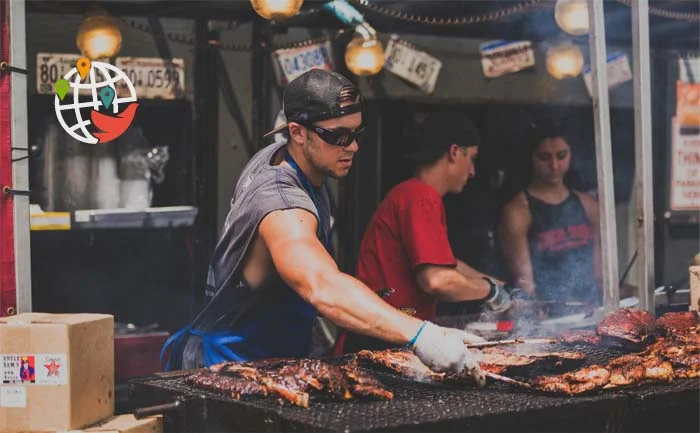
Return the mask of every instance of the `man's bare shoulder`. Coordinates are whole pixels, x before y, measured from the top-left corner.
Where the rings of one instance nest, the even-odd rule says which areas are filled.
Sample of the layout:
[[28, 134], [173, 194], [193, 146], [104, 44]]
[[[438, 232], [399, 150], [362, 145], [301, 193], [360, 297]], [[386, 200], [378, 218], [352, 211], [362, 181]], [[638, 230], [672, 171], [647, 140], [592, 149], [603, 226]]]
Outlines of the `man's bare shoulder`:
[[318, 223], [316, 215], [304, 208], [298, 207], [285, 209], [274, 210], [263, 217], [258, 228], [259, 235], [263, 237], [268, 244], [271, 241], [285, 239], [304, 239], [302, 238], [316, 239], [316, 232]]

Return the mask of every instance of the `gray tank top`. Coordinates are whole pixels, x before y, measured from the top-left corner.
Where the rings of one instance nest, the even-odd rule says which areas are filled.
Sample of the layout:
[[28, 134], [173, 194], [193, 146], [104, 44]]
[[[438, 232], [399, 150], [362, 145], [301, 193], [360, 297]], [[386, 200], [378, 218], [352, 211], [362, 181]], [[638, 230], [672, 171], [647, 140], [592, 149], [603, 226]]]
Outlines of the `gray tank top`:
[[[259, 321], [263, 315], [269, 318], [271, 306], [285, 304], [296, 311], [282, 311], [276, 313], [294, 316], [300, 308], [292, 306], [299, 300], [289, 298], [294, 296], [278, 274], [270, 275], [261, 287], [251, 288], [242, 281], [242, 268], [243, 260], [254, 239], [257, 229], [263, 218], [273, 211], [296, 208], [304, 209], [312, 213], [324, 226], [319, 228], [318, 237], [323, 242], [328, 238], [331, 228], [331, 200], [326, 187], [314, 190], [322, 214], [320, 218], [313, 202], [294, 169], [286, 165], [270, 165], [271, 159], [287, 142], [283, 141], [267, 146], [254, 155], [243, 171], [237, 183], [229, 212], [210, 261], [206, 287], [208, 303], [191, 324], [193, 328], [204, 331], [235, 329], [248, 326], [247, 322]], [[195, 348], [190, 343], [186, 353]], [[309, 310], [305, 309], [303, 314], [309, 316]]]

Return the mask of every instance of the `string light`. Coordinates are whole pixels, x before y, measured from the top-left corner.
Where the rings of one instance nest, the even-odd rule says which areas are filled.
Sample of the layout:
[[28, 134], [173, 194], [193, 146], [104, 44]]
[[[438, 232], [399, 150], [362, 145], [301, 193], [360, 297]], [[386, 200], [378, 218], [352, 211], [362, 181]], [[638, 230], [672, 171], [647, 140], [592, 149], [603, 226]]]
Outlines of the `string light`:
[[302, 0], [251, 0], [252, 6], [258, 15], [269, 20], [280, 20], [292, 17], [298, 14], [304, 1]]
[[376, 31], [366, 23], [356, 26], [354, 38], [347, 44], [345, 55], [345, 62], [348, 69], [354, 74], [360, 76], [374, 75], [380, 72], [384, 65], [384, 51], [382, 43], [377, 38]]
[[91, 59], [98, 59], [114, 57], [120, 51], [122, 40], [122, 35], [116, 21], [105, 12], [100, 11], [91, 13], [85, 18], [79, 27], [77, 32], [76, 41], [77, 46], [83, 55]]
[[559, 27], [567, 33], [571, 35], [578, 36], [589, 33], [589, 20], [587, 0], [557, 0], [555, 7], [555, 19]]
[[569, 42], [565, 42], [552, 47], [547, 51], [546, 62], [547, 71], [556, 79], [562, 79], [576, 77], [581, 73], [584, 65], [584, 59], [583, 54], [579, 47]]

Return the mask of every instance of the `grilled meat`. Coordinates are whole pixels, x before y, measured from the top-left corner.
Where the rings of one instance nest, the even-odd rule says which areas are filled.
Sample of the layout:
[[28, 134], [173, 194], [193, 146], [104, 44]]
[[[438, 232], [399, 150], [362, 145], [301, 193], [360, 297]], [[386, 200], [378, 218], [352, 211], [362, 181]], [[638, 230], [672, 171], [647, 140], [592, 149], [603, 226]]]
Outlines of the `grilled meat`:
[[189, 385], [238, 399], [246, 395], [264, 396], [269, 395], [277, 395], [280, 399], [302, 407], [308, 407], [311, 393], [322, 393], [341, 400], [347, 400], [357, 396], [365, 396], [386, 399], [393, 399], [393, 394], [385, 389], [381, 383], [368, 373], [362, 372], [355, 366], [335, 366], [323, 361], [311, 359], [271, 359], [253, 362], [229, 362], [216, 365], [206, 370], [195, 373], [185, 378], [185, 382]]
[[485, 348], [477, 358], [482, 368], [488, 371], [499, 374], [503, 372], [510, 372], [520, 370], [530, 366], [551, 367], [562, 368], [560, 367], [574, 368], [580, 365], [586, 358], [585, 354], [581, 352], [540, 352], [521, 354], [516, 354], [502, 349], [494, 348]]
[[420, 359], [411, 351], [407, 349], [388, 349], [378, 351], [366, 350], [362, 350], [357, 353], [357, 358], [386, 368], [405, 377], [420, 380], [425, 380], [439, 382], [445, 381], [446, 377], [445, 373], [439, 373], [432, 370], [420, 361]]
[[530, 383], [532, 387], [541, 391], [555, 393], [563, 393], [569, 395], [576, 395], [602, 388], [607, 384], [610, 378], [610, 372], [601, 366], [594, 365], [572, 372], [554, 376], [541, 376], [533, 379]]
[[600, 337], [593, 331], [567, 331], [562, 333], [558, 337], [559, 341], [563, 343], [574, 344], [580, 343], [592, 345], [596, 345], [600, 344]]
[[221, 394], [234, 399], [240, 400], [242, 396], [256, 395], [257, 396], [263, 396], [267, 395], [267, 389], [261, 384], [256, 381], [245, 377], [223, 376], [210, 371], [205, 370], [188, 376], [184, 379], [185, 383], [191, 386]]
[[476, 356], [480, 365], [487, 365], [509, 367], [517, 367], [531, 365], [537, 360], [534, 357], [518, 355], [514, 353], [498, 348], [485, 348]]
[[654, 317], [648, 312], [632, 308], [623, 308], [605, 317], [599, 325], [597, 331], [598, 335], [611, 341], [627, 344], [640, 345], [647, 344], [653, 340], [655, 325]]
[[694, 327], [700, 325], [700, 313], [693, 311], [688, 311], [686, 312], [674, 312], [666, 313], [656, 320], [657, 329], [664, 334], [670, 335], [676, 332], [682, 332]]
[[635, 385], [640, 383], [644, 380], [646, 368], [642, 364], [641, 360], [634, 359], [632, 362], [626, 363], [620, 363], [619, 365], [613, 366], [608, 365], [610, 373], [610, 382], [604, 387], [610, 388]]
[[603, 388], [613, 388], [636, 385], [646, 382], [672, 382], [674, 375], [674, 369], [670, 362], [658, 356], [652, 355], [643, 356], [637, 355], [625, 355], [609, 361], [606, 366], [593, 366], [556, 376], [542, 376], [534, 379], [531, 383], [534, 388], [547, 392], [560, 393], [575, 395]]
[[[479, 363], [482, 370], [500, 375], [507, 372], [511, 372], [535, 365], [551, 365], [559, 367], [564, 364], [571, 365], [579, 365], [585, 358], [585, 354], [578, 352], [545, 352], [522, 355], [516, 354], [500, 348], [492, 347], [473, 352]], [[364, 350], [357, 353], [358, 358], [386, 368], [402, 376], [418, 380], [425, 380], [433, 382], [454, 382], [469, 383], [471, 379], [433, 371], [421, 362], [419, 358], [411, 351], [407, 349], [390, 349], [378, 351]]]
[[393, 399], [393, 393], [383, 388], [382, 384], [375, 378], [369, 374], [360, 370], [356, 364], [349, 364], [341, 367], [350, 383], [352, 394], [361, 396], [374, 397], [387, 400]]
[[[452, 374], [448, 374], [434, 371], [420, 361], [420, 359], [411, 351], [407, 349], [388, 349], [376, 351], [368, 350], [363, 350], [357, 353], [357, 358], [388, 369], [404, 377], [416, 380], [422, 381], [450, 383], [472, 383], [471, 378]], [[505, 356], [495, 354], [497, 353], [504, 352], [499, 349], [490, 348], [483, 351], [489, 359], [480, 360], [479, 362], [482, 369], [498, 374], [503, 373], [509, 366], [503, 361], [510, 357], [514, 364], [523, 363], [523, 361], [517, 359], [517, 355], [505, 352]], [[497, 362], [500, 358], [501, 364], [491, 363], [491, 360]]]
[[642, 364], [645, 369], [645, 380], [653, 382], [663, 382], [670, 383], [673, 379], [674, 370], [673, 370], [672, 364], [658, 357], [646, 357]]

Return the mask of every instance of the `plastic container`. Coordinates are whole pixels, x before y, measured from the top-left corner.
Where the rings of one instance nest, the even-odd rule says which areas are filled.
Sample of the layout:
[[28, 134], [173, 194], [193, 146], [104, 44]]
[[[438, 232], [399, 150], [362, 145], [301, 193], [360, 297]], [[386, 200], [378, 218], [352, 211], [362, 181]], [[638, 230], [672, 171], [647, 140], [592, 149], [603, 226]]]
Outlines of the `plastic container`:
[[151, 227], [168, 227], [191, 226], [193, 225], [198, 212], [198, 208], [190, 206], [175, 206], [171, 207], [166, 207], [152, 208], [144, 209], [148, 217], [146, 224]]

